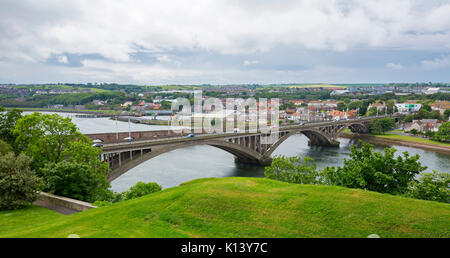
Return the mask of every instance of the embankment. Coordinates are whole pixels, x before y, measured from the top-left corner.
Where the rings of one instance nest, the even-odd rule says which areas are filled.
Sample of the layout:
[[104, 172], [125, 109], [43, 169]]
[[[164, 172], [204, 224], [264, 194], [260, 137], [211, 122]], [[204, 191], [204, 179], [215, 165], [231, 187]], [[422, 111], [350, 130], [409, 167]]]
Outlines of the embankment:
[[370, 143], [376, 144], [389, 145], [389, 146], [396, 145], [422, 149], [446, 154], [450, 154], [450, 146], [441, 145], [418, 142], [401, 139], [393, 139], [374, 136], [362, 134], [357, 134], [346, 132], [344, 132], [341, 137], [346, 138], [353, 139], [357, 138]]

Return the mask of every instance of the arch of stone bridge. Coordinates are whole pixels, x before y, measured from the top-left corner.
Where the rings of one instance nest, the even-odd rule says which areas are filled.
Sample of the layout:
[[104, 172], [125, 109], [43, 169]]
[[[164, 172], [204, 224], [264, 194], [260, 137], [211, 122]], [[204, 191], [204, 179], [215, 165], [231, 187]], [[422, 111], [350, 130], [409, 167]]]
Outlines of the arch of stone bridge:
[[357, 133], [365, 133], [369, 132], [369, 129], [367, 124], [359, 123], [353, 123], [346, 126], [352, 131], [350, 132]]
[[108, 178], [110, 182], [114, 180], [120, 176], [124, 174], [133, 168], [149, 160], [165, 153], [170, 152], [174, 150], [193, 146], [206, 145], [212, 146], [223, 150], [228, 152], [232, 154], [240, 161], [248, 163], [252, 163], [259, 164], [264, 163], [264, 156], [261, 154], [244, 146], [222, 140], [206, 140], [204, 141], [191, 141], [180, 143], [165, 145], [158, 146], [158, 145], [151, 147], [151, 152], [149, 152], [140, 157], [137, 157], [129, 162], [123, 163], [121, 167], [115, 169], [109, 173]]
[[320, 131], [314, 128], [310, 129], [304, 130], [295, 130], [290, 132], [282, 137], [274, 144], [263, 154], [266, 159], [270, 157], [277, 148], [286, 140], [293, 135], [298, 134], [303, 134], [310, 140], [311, 144], [319, 145], [324, 146], [331, 146], [335, 145], [335, 141]]

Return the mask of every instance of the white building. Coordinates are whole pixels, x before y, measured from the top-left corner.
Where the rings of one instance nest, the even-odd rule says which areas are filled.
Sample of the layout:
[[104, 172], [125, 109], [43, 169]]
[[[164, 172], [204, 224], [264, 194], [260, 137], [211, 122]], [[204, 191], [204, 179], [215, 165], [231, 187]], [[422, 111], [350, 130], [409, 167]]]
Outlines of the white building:
[[440, 91], [440, 88], [429, 88], [423, 92], [428, 95], [429, 95], [437, 93]]
[[394, 105], [397, 107], [399, 113], [409, 113], [416, 112], [420, 110], [422, 106], [421, 104], [409, 103], [399, 103]]

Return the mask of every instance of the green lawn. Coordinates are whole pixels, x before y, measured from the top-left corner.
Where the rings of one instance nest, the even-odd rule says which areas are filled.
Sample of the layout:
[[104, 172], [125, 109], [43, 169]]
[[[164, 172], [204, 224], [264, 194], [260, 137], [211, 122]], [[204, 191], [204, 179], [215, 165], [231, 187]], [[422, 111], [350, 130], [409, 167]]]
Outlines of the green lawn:
[[374, 136], [383, 138], [396, 139], [397, 139], [409, 141], [418, 142], [430, 144], [435, 144], [439, 145], [448, 146], [450, 147], [450, 143], [446, 143], [430, 140], [425, 138], [421, 138], [410, 136], [401, 135], [386, 133], [388, 134], [380, 135], [371, 135]]
[[450, 237], [450, 204], [418, 200], [341, 187], [318, 186], [290, 184], [261, 178], [224, 178], [222, 179], [200, 179], [144, 197], [71, 215], [61, 215], [43, 208], [34, 206], [21, 210], [0, 212], [0, 237], [66, 237], [71, 234], [77, 234], [81, 237], [366, 237], [370, 234], [377, 234], [383, 237]]

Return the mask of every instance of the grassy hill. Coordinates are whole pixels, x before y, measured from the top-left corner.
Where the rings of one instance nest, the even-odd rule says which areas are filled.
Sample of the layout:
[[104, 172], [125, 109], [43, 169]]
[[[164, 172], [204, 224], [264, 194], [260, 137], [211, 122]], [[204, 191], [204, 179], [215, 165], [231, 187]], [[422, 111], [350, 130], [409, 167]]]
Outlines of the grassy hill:
[[370, 234], [377, 234], [383, 237], [450, 237], [450, 205], [441, 203], [417, 200], [353, 189], [339, 187], [300, 185], [284, 183], [260, 178], [224, 178], [220, 179], [200, 179], [150, 195], [124, 202], [67, 216], [34, 206], [16, 211], [0, 211], [0, 237], [66, 237], [70, 234], [77, 234], [81, 237], [366, 237]]

